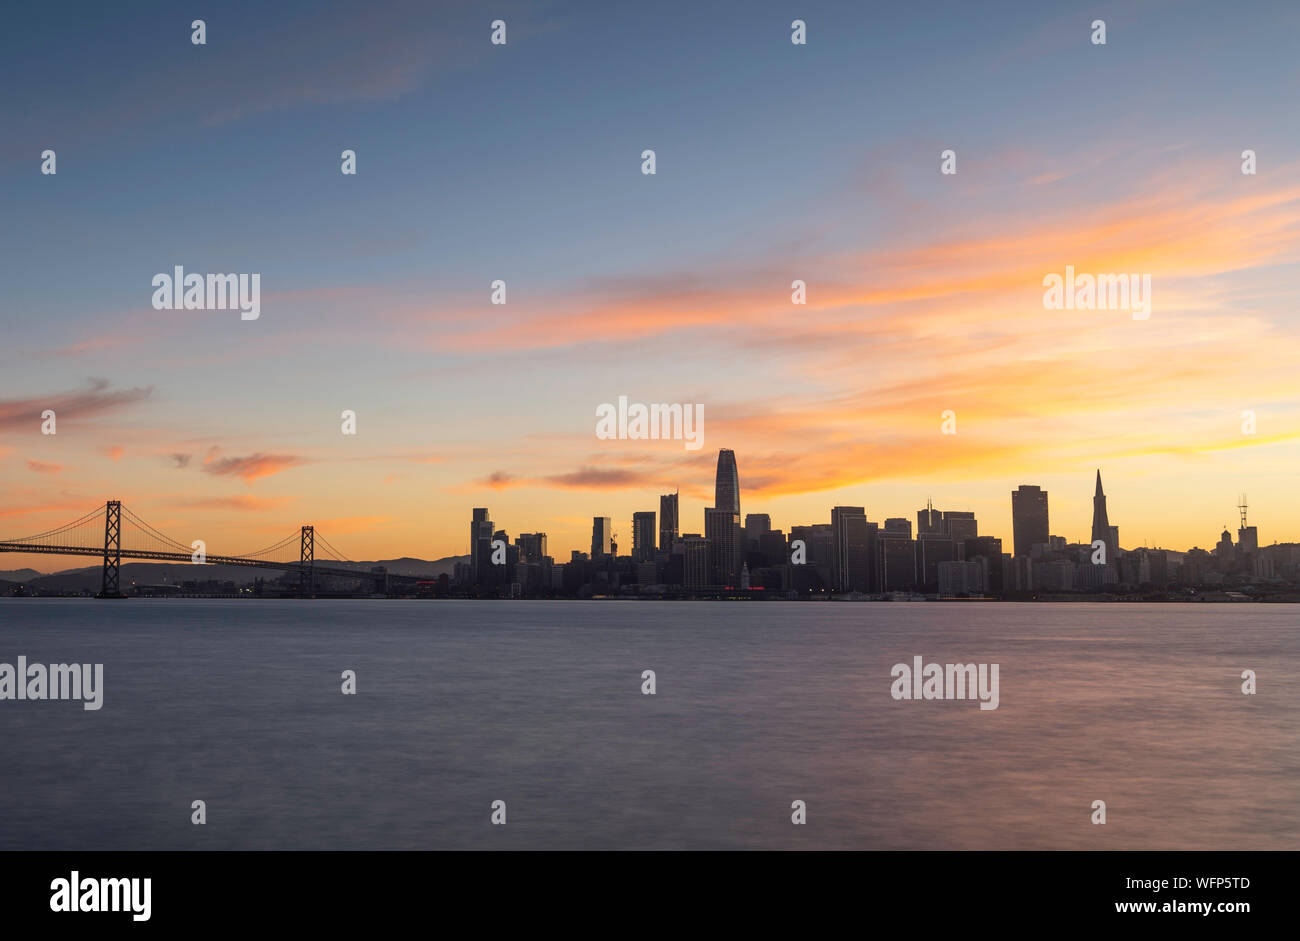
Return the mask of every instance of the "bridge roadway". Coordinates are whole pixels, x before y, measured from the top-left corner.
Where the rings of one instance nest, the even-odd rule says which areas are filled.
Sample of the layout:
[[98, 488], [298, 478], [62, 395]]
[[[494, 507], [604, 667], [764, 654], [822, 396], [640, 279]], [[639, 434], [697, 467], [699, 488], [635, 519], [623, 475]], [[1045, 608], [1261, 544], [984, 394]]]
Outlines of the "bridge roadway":
[[[380, 577], [380, 573], [373, 573], [368, 570], [324, 565], [314, 562], [306, 566], [299, 562], [278, 562], [232, 556], [210, 555], [206, 556], [206, 564], [266, 568], [287, 572], [300, 572], [305, 569], [310, 569], [314, 576], [344, 577], [362, 579], [374, 579]], [[102, 559], [105, 554], [103, 547], [50, 546], [11, 542], [0, 542], [0, 552], [14, 552], [40, 554], [92, 556]], [[144, 550], [128, 550], [124, 548], [119, 553], [120, 559], [184, 562], [193, 565], [192, 555], [187, 553]], [[384, 577], [391, 583], [411, 584], [430, 580], [424, 577], [387, 573]]]

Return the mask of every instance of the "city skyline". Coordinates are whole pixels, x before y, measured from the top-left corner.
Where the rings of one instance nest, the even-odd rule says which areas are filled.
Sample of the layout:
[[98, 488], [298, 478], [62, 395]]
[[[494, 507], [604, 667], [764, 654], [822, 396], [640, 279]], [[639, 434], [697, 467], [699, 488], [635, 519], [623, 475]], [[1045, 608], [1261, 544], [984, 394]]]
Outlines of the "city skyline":
[[[933, 504], [974, 512], [986, 531], [1012, 542], [1006, 491], [1028, 481], [1049, 492], [1058, 535], [1085, 542], [1094, 512], [1082, 476], [1105, 469], [1109, 513], [1128, 545], [1205, 546], [1234, 519], [1237, 493], [1247, 492], [1267, 542], [1300, 537], [1300, 402], [1291, 365], [1300, 355], [1300, 133], [1276, 117], [1296, 89], [1290, 44], [1300, 9], [1273, 3], [1274, 16], [1223, 18], [1210, 2], [1114, 11], [1106, 47], [1088, 41], [1088, 19], [1066, 5], [997, 3], [948, 10], [927, 30], [905, 12], [813, 3], [794, 14], [782, 4], [753, 3], [744, 14], [672, 4], [600, 12], [512, 11], [509, 45], [492, 46], [481, 13], [452, 7], [433, 18], [417, 3], [312, 10], [233, 3], [209, 21], [207, 47], [190, 46], [186, 24], [146, 7], [84, 10], [74, 31], [55, 10], [16, 10], [6, 62], [18, 74], [43, 76], [21, 103], [1, 104], [0, 185], [7, 211], [0, 246], [10, 264], [0, 356], [0, 537], [46, 530], [108, 497], [148, 508], [161, 527], [237, 550], [311, 519], [361, 557], [465, 555], [465, 508], [486, 506], [513, 531], [547, 531], [553, 555], [589, 547], [592, 515], [608, 516], [628, 548], [633, 515], [680, 485], [680, 531], [701, 532], [719, 445], [744, 455], [745, 509], [761, 508], [782, 528], [828, 519], [831, 506], [865, 506], [873, 520]], [[152, 277], [175, 268], [260, 274], [260, 313], [152, 308]], [[1149, 319], [1114, 310], [1044, 309], [1043, 277], [1067, 270], [1150, 274]], [[597, 408], [620, 398], [701, 406], [703, 449], [675, 440], [603, 440], [595, 434]], [[790, 44], [791, 16], [807, 19], [808, 44]], [[58, 151], [58, 174], [40, 173], [43, 149]], [[339, 173], [343, 149], [356, 150], [357, 174]], [[640, 172], [645, 148], [658, 154], [656, 175]], [[41, 434], [45, 411], [58, 414], [58, 434]], [[1258, 154], [1258, 172], [1242, 174], [1245, 150]], [[939, 169], [951, 147], [957, 172]]]
[[[714, 477], [714, 502], [725, 502], [732, 510], [703, 506], [697, 527], [681, 523], [678, 492], [658, 496], [660, 510], [634, 510], [626, 523], [624, 541], [619, 544], [619, 519], [607, 516], [593, 516], [587, 531], [588, 545], [580, 547], [555, 543], [552, 532], [492, 521], [489, 507], [476, 507], [471, 510], [470, 533], [463, 552], [440, 555], [389, 552], [364, 557], [372, 559], [407, 557], [432, 560], [463, 556], [477, 579], [486, 569], [493, 539], [506, 537], [513, 547], [524, 546], [527, 562], [549, 557], [561, 564], [575, 552], [592, 559], [614, 555], [640, 561], [650, 561], [656, 550], [665, 551], [664, 537], [670, 533], [673, 541], [691, 535], [717, 546], [724, 520], [734, 542], [736, 557], [729, 568], [713, 554], [707, 563], [714, 574], [738, 579], [746, 544], [755, 542], [748, 524], [758, 522], [762, 531], [782, 532], [790, 540], [794, 530], [824, 525], [833, 532], [834, 552], [841, 552], [840, 519], [858, 517], [865, 526], [888, 535], [889, 524], [906, 524], [907, 536], [919, 539], [927, 533], [951, 532], [959, 540], [978, 537], [1000, 541], [1009, 556], [1030, 556], [1033, 544], [1045, 546], [1053, 539], [1072, 545], [1086, 545], [1100, 539], [1106, 543], [1107, 559], [1113, 561], [1121, 551], [1148, 548], [1184, 553], [1193, 549], [1213, 550], [1225, 540], [1235, 545], [1226, 523], [1221, 536], [1184, 546], [1153, 543], [1122, 545], [1117, 538], [1120, 526], [1109, 524], [1100, 468], [1095, 469], [1091, 534], [1087, 540], [1052, 531], [1050, 493], [1035, 485], [1022, 484], [1009, 493], [1008, 508], [1010, 539], [990, 531], [989, 522], [967, 509], [937, 509], [930, 498], [915, 512], [916, 526], [913, 532], [910, 510], [900, 517], [881, 511], [872, 512], [869, 505], [827, 507], [826, 518], [774, 523], [770, 512], [738, 513], [743, 489], [737, 458], [733, 449], [719, 449]], [[1300, 536], [1259, 541], [1257, 523], [1247, 526], [1246, 494], [1239, 494], [1233, 508], [1241, 515], [1238, 536], [1253, 549], [1272, 544], [1300, 542]], [[50, 568], [49, 556], [8, 553], [9, 566], [0, 558], [0, 570], [28, 568], [54, 573], [68, 567]], [[1017, 500], [1028, 494], [1034, 502], [1024, 510], [1034, 536], [1022, 539], [1019, 533]], [[831, 565], [836, 583], [848, 583], [839, 554]], [[671, 507], [671, 530], [665, 529], [664, 508]], [[6, 533], [0, 538], [31, 534]]]

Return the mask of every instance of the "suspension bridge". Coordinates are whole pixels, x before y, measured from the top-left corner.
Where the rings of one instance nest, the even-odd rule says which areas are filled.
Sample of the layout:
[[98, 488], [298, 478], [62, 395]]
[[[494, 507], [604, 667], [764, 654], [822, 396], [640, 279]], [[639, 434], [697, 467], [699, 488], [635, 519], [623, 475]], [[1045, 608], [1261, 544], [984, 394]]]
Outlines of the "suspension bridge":
[[290, 574], [298, 573], [298, 593], [305, 598], [314, 593], [317, 577], [335, 577], [376, 581], [378, 590], [385, 591], [390, 583], [416, 583], [417, 577], [365, 571], [344, 556], [309, 524], [266, 548], [241, 555], [212, 554], [194, 544], [186, 545], [160, 532], [114, 499], [80, 518], [43, 533], [0, 541], [0, 552], [103, 557], [102, 589], [97, 598], [121, 598], [120, 567], [122, 559], [181, 562], [273, 569]]

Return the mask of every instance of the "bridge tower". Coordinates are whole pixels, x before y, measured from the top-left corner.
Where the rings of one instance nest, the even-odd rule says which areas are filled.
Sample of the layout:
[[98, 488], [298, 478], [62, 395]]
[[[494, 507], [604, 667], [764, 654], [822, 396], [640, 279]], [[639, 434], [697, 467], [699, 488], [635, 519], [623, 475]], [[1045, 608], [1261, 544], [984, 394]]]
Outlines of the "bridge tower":
[[105, 531], [103, 559], [102, 590], [98, 597], [103, 598], [121, 598], [119, 574], [121, 547], [121, 502], [116, 500], [106, 501]]
[[314, 589], [313, 567], [314, 563], [314, 526], [306, 525], [301, 527], [300, 554], [300, 597], [307, 597], [311, 595]]

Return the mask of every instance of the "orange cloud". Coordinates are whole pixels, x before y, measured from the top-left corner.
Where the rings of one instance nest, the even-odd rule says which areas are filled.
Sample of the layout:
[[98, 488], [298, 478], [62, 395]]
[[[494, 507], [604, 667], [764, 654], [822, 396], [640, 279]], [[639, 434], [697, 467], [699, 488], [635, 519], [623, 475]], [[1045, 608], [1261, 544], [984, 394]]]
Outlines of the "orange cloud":
[[48, 513], [74, 514], [81, 517], [88, 509], [87, 501], [81, 500], [63, 500], [65, 501], [40, 503], [26, 506], [0, 508], [0, 518], [5, 518], [38, 515]]
[[[549, 349], [583, 344], [643, 341], [652, 337], [718, 331], [734, 343], [737, 324], [745, 325], [739, 340], [783, 347], [790, 340], [842, 345], [846, 335], [868, 342], [948, 335], [952, 340], [1004, 336], [1022, 344], [1041, 331], [1049, 314], [1041, 305], [1043, 276], [1071, 265], [1079, 272], [1144, 272], [1153, 275], [1157, 317], [1175, 315], [1173, 282], [1300, 259], [1300, 184], [1272, 185], [1251, 179], [1246, 186], [1222, 187], [1211, 174], [1192, 167], [1179, 177], [1150, 179], [1124, 200], [1099, 205], [1039, 205], [990, 222], [987, 212], [940, 230], [944, 233], [867, 251], [839, 251], [715, 266], [708, 280], [691, 270], [650, 278], [614, 279], [572, 288], [530, 305], [517, 305], [489, 326], [467, 309], [411, 310], [389, 314], [408, 343], [411, 325], [435, 328], [438, 348], [463, 352]], [[807, 304], [799, 308], [791, 304], [789, 271], [808, 281]], [[1179, 300], [1198, 301], [1197, 293], [1188, 292]]]
[[272, 497], [259, 497], [248, 495], [239, 495], [227, 497], [211, 498], [183, 501], [177, 505], [202, 509], [246, 511], [253, 512], [270, 510], [293, 501], [295, 497], [288, 496]]
[[503, 471], [496, 471], [477, 482], [481, 486], [497, 490], [518, 487], [551, 487], [582, 490], [588, 489], [595, 490], [639, 489], [650, 486], [660, 486], [665, 477], [661, 471], [652, 472], [627, 468], [603, 468], [584, 466], [574, 471], [533, 478], [520, 478]]
[[57, 474], [63, 471], [64, 467], [58, 464], [30, 460], [27, 462], [30, 470], [37, 473], [48, 474]]
[[205, 459], [204, 472], [218, 476], [235, 476], [248, 483], [306, 463], [303, 459], [289, 455], [255, 453], [246, 457], [215, 458], [211, 456]]

